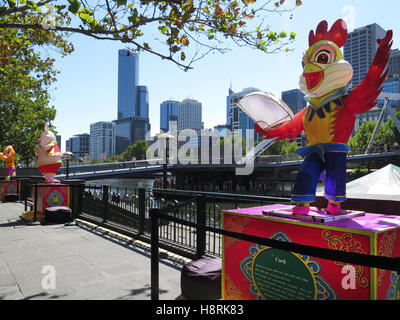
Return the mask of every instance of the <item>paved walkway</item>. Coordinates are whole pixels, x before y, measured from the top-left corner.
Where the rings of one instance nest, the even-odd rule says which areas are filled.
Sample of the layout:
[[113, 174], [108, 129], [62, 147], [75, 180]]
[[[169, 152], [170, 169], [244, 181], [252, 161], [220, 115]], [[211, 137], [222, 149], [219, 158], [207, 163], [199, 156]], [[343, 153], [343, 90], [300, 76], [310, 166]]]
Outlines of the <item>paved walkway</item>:
[[[104, 299], [108, 300], [121, 299], [150, 299], [150, 251], [146, 245], [138, 242], [127, 244], [123, 236], [118, 239], [96, 228], [91, 228], [89, 224], [74, 223], [70, 226], [58, 225], [29, 225], [19, 218], [23, 210], [23, 205], [19, 203], [0, 203], [0, 299], [61, 299], [65, 300], [90, 299]], [[163, 258], [160, 263], [160, 299], [168, 300], [177, 298], [180, 294], [180, 272], [181, 264]]]

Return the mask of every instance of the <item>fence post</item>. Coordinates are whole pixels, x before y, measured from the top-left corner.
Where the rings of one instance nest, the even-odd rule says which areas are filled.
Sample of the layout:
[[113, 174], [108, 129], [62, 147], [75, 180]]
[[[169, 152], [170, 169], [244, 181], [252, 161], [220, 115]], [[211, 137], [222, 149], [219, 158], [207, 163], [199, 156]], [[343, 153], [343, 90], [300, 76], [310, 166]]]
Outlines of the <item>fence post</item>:
[[34, 199], [33, 203], [34, 207], [34, 217], [33, 221], [36, 222], [37, 220], [37, 201], [39, 197], [38, 192], [38, 188], [37, 183], [35, 183], [34, 188]]
[[83, 194], [85, 190], [85, 184], [83, 183], [79, 183], [78, 186], [78, 206], [77, 215], [76, 217], [80, 215], [82, 213], [83, 201]]
[[158, 218], [158, 214], [161, 209], [155, 208], [150, 209], [151, 227], [151, 300], [159, 300], [159, 234], [158, 227], [159, 229]]
[[196, 258], [199, 259], [204, 255], [206, 247], [206, 232], [204, 226], [205, 228], [206, 222], [206, 200], [204, 194], [202, 195], [198, 195], [197, 200], [196, 198], [197, 208], [197, 218], [196, 235], [197, 239], [196, 244]]
[[138, 229], [139, 235], [142, 235], [144, 232], [145, 219], [146, 199], [146, 193], [144, 188], [139, 188], [138, 199], [139, 201], [138, 206], [139, 214], [139, 218]]
[[102, 186], [103, 200], [103, 223], [105, 223], [107, 219], [108, 204], [109, 198], [109, 192], [108, 185], [104, 185]]

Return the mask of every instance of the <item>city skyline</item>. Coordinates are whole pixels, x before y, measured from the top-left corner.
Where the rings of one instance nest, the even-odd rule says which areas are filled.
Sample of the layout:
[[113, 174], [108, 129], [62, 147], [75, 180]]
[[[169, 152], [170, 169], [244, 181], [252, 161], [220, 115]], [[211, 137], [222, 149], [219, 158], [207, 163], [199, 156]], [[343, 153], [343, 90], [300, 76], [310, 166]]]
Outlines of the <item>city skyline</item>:
[[[217, 54], [208, 56], [196, 64], [194, 70], [184, 72], [175, 65], [148, 54], [140, 54], [140, 82], [149, 88], [149, 116], [152, 129], [151, 136], [159, 132], [159, 113], [160, 103], [171, 98], [182, 101], [189, 95], [203, 103], [203, 120], [205, 129], [226, 123], [226, 92], [231, 82], [233, 88], [236, 92], [248, 87], [256, 87], [280, 97], [282, 91], [296, 89], [301, 71], [301, 59], [303, 51], [307, 48], [308, 32], [316, 27], [320, 20], [325, 19], [330, 26], [337, 18], [343, 18], [348, 22], [349, 32], [357, 28], [374, 23], [378, 24], [384, 29], [393, 29], [394, 33], [393, 50], [399, 47], [400, 26], [396, 22], [396, 10], [387, 10], [388, 7], [400, 7], [397, 2], [387, 0], [385, 7], [372, 1], [339, 1], [327, 4], [314, 1], [304, 1], [303, 5], [292, 12], [294, 18], [290, 19], [290, 14], [283, 16], [271, 16], [271, 26], [276, 30], [295, 31], [297, 35], [292, 52], [268, 55], [249, 48], [236, 48], [232, 47], [233, 51], [223, 55]], [[61, 72], [56, 85], [58, 89], [51, 91], [52, 101], [57, 111], [57, 116], [53, 123], [64, 141], [75, 134], [88, 131], [90, 123], [115, 119], [115, 111], [117, 107], [117, 61], [114, 53], [124, 47], [119, 43], [92, 40], [74, 34], [71, 38], [76, 49], [72, 55], [56, 61], [57, 67]]]

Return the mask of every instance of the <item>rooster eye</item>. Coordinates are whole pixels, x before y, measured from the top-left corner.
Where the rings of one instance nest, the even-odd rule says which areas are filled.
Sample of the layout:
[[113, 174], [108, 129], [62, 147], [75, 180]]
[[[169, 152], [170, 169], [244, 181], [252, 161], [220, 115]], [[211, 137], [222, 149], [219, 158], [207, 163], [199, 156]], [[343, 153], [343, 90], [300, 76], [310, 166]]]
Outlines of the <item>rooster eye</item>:
[[316, 56], [316, 58], [315, 60], [317, 63], [324, 64], [330, 63], [330, 56], [331, 56], [329, 52], [325, 50], [321, 50]]

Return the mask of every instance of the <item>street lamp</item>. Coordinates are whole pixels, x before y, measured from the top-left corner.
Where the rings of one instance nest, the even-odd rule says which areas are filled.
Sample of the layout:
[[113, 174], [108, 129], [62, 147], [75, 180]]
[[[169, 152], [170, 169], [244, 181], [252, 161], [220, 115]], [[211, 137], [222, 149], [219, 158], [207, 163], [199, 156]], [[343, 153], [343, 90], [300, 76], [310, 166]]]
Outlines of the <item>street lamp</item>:
[[158, 139], [160, 140], [164, 140], [166, 141], [165, 146], [164, 160], [163, 169], [163, 188], [166, 188], [167, 186], [167, 165], [169, 157], [169, 140], [175, 138], [173, 135], [167, 132], [157, 136]]
[[66, 178], [68, 181], [69, 175], [69, 162], [72, 158], [73, 154], [72, 152], [67, 151], [63, 153], [63, 156], [66, 161]]

